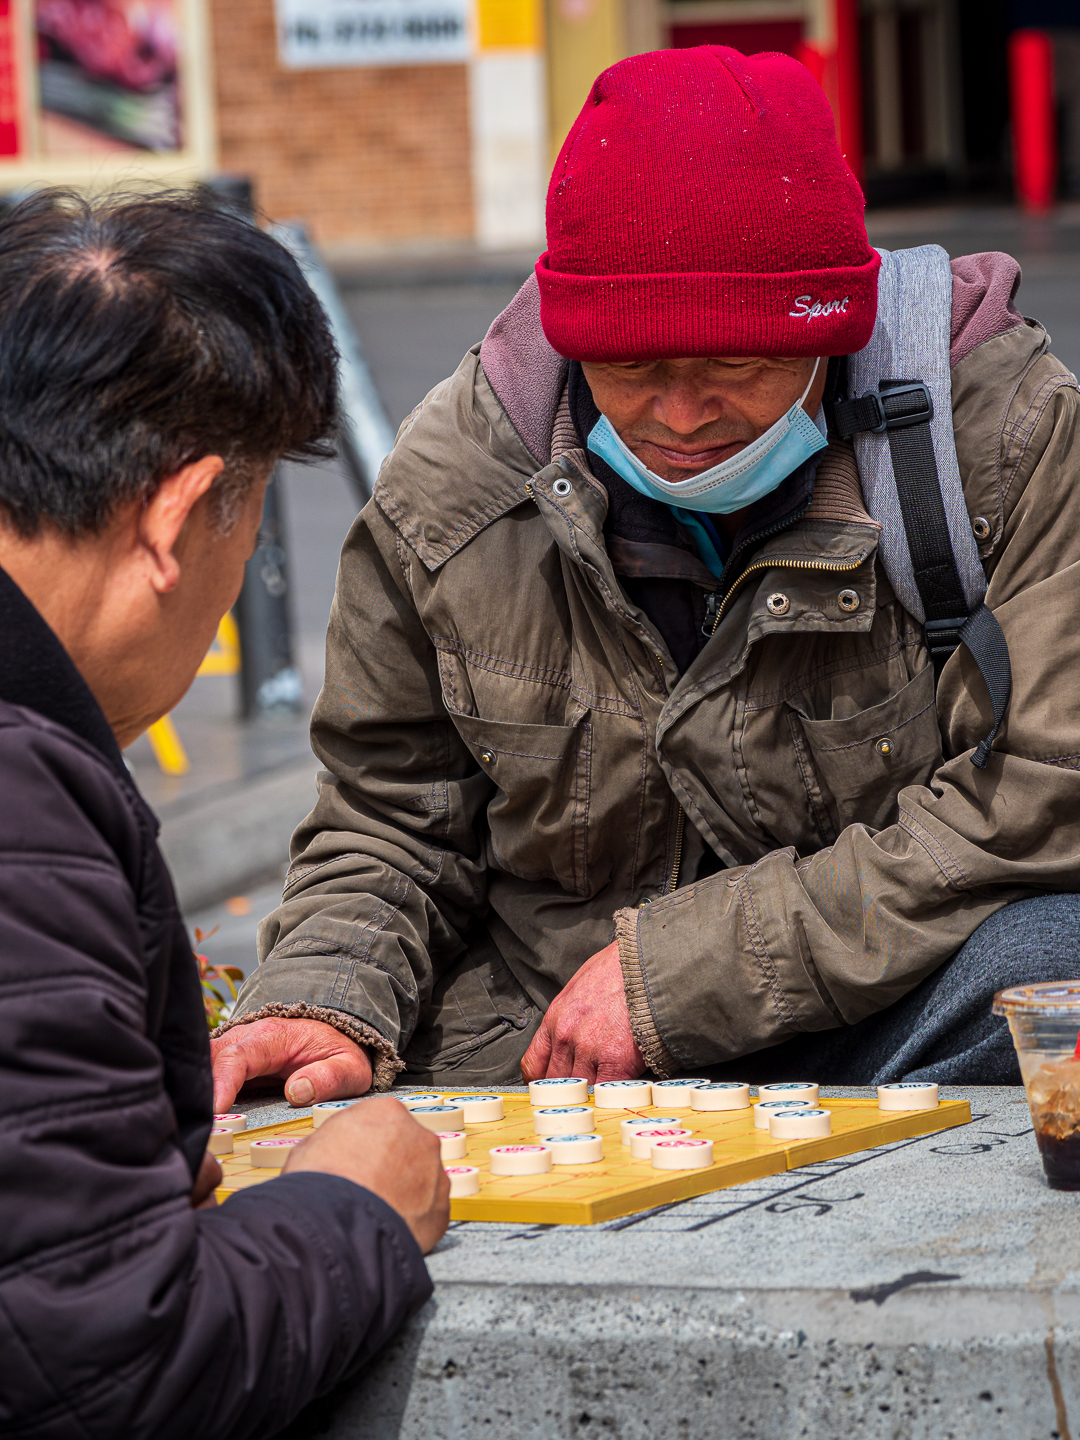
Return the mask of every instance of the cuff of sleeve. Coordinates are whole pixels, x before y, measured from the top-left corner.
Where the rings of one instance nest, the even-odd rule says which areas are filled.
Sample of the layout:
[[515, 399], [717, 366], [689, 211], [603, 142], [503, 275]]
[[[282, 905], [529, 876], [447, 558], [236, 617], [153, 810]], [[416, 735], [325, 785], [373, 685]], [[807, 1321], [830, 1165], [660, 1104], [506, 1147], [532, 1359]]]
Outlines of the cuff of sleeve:
[[233, 1020], [227, 1020], [214, 1030], [211, 1038], [217, 1039], [236, 1027], [267, 1018], [312, 1019], [332, 1026], [359, 1045], [370, 1049], [373, 1057], [373, 1090], [384, 1091], [391, 1089], [397, 1074], [406, 1068], [392, 1045], [370, 1025], [343, 1011], [299, 1002], [289, 1003], [273, 1002]]
[[[287, 1228], [302, 1227], [312, 1242], [313, 1251], [325, 1260], [327, 1274], [337, 1280], [342, 1313], [348, 1314], [366, 1294], [373, 1311], [389, 1312], [390, 1326], [375, 1339], [380, 1346], [405, 1318], [420, 1309], [433, 1293], [433, 1284], [420, 1248], [403, 1217], [371, 1190], [343, 1177], [312, 1171], [283, 1174], [263, 1185], [249, 1187], [230, 1196], [227, 1203], [203, 1213], [209, 1225], [220, 1224], [220, 1217], [241, 1222], [248, 1231], [259, 1227], [264, 1209], [279, 1210]], [[385, 1290], [379, 1295], [363, 1284], [364, 1261], [376, 1254], [371, 1237], [378, 1231], [390, 1242], [404, 1295]], [[338, 1279], [350, 1262], [360, 1270], [349, 1279]], [[332, 1235], [334, 1221], [340, 1229], [337, 1238]], [[345, 1340], [349, 1327], [341, 1326]], [[353, 1342], [353, 1349], [360, 1337], [354, 1333]], [[369, 1354], [376, 1346], [366, 1346]]]
[[681, 1069], [658, 1032], [649, 999], [647, 981], [642, 967], [638, 943], [638, 927], [639, 913], [637, 909], [628, 908], [616, 912], [615, 920], [617, 941], [632, 1034], [649, 1069], [662, 1078], [668, 1078]]

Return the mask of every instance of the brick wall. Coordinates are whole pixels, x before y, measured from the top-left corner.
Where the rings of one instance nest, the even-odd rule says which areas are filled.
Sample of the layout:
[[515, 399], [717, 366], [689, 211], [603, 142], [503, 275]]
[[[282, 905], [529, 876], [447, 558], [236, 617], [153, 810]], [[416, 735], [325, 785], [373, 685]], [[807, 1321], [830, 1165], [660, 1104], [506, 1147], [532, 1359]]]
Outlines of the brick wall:
[[273, 0], [210, 0], [221, 170], [251, 176], [259, 205], [275, 219], [305, 219], [317, 240], [374, 242], [398, 239], [470, 237], [473, 231], [466, 67], [453, 65], [291, 71], [280, 67], [277, 57]]

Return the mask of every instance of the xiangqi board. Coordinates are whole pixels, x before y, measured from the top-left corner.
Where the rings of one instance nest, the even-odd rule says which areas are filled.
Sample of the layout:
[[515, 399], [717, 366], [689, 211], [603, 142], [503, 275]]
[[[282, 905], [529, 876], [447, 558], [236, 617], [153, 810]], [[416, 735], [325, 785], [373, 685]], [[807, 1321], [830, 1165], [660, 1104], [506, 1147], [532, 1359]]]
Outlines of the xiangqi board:
[[[547, 1174], [492, 1176], [489, 1152], [494, 1147], [536, 1145], [538, 1138], [533, 1108], [526, 1094], [503, 1094], [503, 1119], [455, 1127], [466, 1132], [466, 1156], [447, 1163], [478, 1167], [479, 1193], [450, 1201], [452, 1219], [518, 1223], [593, 1224], [912, 1137], [933, 1133], [971, 1122], [968, 1102], [943, 1100], [932, 1110], [882, 1111], [874, 1099], [824, 1099], [820, 1106], [831, 1113], [832, 1134], [824, 1138], [777, 1140], [755, 1126], [752, 1109], [702, 1111], [670, 1103], [623, 1110], [593, 1110], [588, 1128], [602, 1137], [603, 1159], [584, 1165], [555, 1165]], [[684, 1129], [713, 1142], [714, 1163], [703, 1169], [667, 1171], [654, 1169], [650, 1159], [634, 1159], [622, 1139], [622, 1122], [632, 1116], [652, 1118], [676, 1112]], [[312, 1119], [307, 1117], [234, 1134], [235, 1152], [220, 1156], [224, 1178], [216, 1193], [220, 1201], [240, 1189], [276, 1177], [279, 1169], [253, 1167], [249, 1155], [250, 1142], [279, 1136], [301, 1137], [312, 1129]]]

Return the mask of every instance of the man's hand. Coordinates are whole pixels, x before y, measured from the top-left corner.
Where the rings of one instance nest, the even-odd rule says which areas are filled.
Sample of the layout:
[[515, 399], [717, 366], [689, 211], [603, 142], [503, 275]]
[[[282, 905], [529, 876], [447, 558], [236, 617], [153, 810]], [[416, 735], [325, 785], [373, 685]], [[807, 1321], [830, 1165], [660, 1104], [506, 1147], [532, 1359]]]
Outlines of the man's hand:
[[646, 1068], [645, 1061], [634, 1040], [629, 1020], [617, 943], [613, 943], [587, 960], [552, 1002], [520, 1066], [525, 1080], [577, 1076], [592, 1081], [600, 1081], [637, 1078]]
[[326, 1100], [357, 1097], [369, 1091], [372, 1081], [372, 1065], [365, 1050], [332, 1026], [316, 1020], [272, 1018], [241, 1025], [211, 1043], [214, 1080], [214, 1112], [220, 1114], [227, 1112], [245, 1082], [261, 1077], [286, 1078], [285, 1092], [290, 1104], [300, 1107]]
[[400, 1102], [388, 1096], [374, 1098], [335, 1114], [291, 1153], [282, 1173], [313, 1171], [344, 1176], [378, 1195], [403, 1218], [425, 1254], [430, 1251], [446, 1231], [449, 1219], [449, 1178], [443, 1168], [438, 1137], [418, 1124]]

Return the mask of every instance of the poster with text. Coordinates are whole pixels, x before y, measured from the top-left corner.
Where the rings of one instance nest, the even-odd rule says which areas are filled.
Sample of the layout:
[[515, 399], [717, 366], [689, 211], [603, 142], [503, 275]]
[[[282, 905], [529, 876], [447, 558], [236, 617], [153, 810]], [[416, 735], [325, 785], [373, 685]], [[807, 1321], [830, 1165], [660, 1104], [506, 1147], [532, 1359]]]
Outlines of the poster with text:
[[276, 0], [280, 59], [287, 68], [399, 65], [465, 61], [470, 55], [469, 0]]
[[179, 0], [35, 0], [41, 113], [41, 154], [66, 158], [122, 151], [176, 152], [182, 148], [181, 102], [178, 63], [180, 48]]

